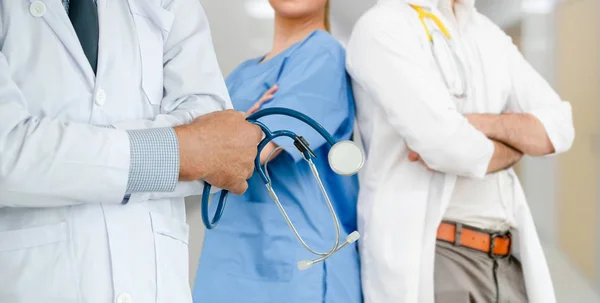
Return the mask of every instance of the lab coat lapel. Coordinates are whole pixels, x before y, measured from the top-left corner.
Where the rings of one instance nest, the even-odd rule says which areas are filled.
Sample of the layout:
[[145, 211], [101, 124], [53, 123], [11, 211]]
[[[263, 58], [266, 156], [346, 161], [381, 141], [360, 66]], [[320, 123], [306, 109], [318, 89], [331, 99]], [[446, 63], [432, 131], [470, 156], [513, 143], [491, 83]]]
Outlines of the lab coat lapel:
[[[64, 8], [61, 1], [57, 0], [42, 0], [46, 6], [47, 12], [42, 17], [48, 25], [54, 32], [78, 65], [88, 82], [93, 86], [94, 80], [94, 73], [84, 53], [76, 33]], [[36, 1], [34, 0], [29, 0], [30, 4]]]

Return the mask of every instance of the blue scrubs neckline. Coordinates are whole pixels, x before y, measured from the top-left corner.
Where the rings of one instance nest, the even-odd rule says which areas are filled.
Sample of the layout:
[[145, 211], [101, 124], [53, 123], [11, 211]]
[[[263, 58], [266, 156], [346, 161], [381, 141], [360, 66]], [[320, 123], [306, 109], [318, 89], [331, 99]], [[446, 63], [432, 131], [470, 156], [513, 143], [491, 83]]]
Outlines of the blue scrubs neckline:
[[279, 66], [281, 61], [288, 57], [299, 47], [314, 36], [321, 32], [325, 33], [329, 35], [326, 31], [320, 30], [315, 30], [308, 35], [302, 40], [295, 43], [283, 51], [267, 61], [261, 62], [266, 56], [266, 54], [248, 61], [249, 63], [247, 73], [244, 73], [245, 76], [253, 76], [262, 73], [271, 68], [275, 65]]

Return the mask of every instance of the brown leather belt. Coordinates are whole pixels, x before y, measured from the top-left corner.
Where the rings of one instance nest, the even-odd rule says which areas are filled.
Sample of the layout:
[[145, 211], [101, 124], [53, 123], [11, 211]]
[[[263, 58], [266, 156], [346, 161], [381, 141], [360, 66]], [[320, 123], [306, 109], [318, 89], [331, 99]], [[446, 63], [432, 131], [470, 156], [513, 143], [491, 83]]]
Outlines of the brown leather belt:
[[488, 232], [472, 227], [452, 222], [442, 222], [439, 226], [437, 232], [437, 239], [443, 241], [451, 243], [460, 246], [466, 247], [489, 254], [493, 258], [501, 258], [509, 256], [511, 252], [512, 241], [510, 232], [498, 233], [494, 233]]

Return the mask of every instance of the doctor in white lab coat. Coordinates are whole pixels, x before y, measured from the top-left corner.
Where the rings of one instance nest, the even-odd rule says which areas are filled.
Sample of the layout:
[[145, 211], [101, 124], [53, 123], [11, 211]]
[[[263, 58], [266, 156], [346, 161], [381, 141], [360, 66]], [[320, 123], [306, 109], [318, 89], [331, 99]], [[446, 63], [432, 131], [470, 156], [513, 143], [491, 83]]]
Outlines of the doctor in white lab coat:
[[246, 180], [252, 173], [256, 147], [261, 137], [260, 129], [245, 121], [243, 114], [231, 110], [230, 100], [214, 53], [206, 17], [198, 0], [101, 0], [85, 2], [81, 0], [0, 0], [0, 302], [22, 303], [191, 302], [188, 274], [188, 226], [185, 219], [184, 196], [201, 193], [201, 178], [218, 187], [242, 194], [247, 186]]
[[[569, 150], [574, 138], [571, 109], [524, 59], [509, 37], [488, 19], [476, 11], [473, 0], [381, 0], [357, 22], [348, 46], [347, 68], [353, 79], [357, 105], [358, 127], [368, 155], [366, 164], [360, 175], [361, 188], [358, 206], [363, 289], [367, 303], [478, 302], [521, 302], [550, 303], [555, 301], [550, 275], [523, 190], [512, 168], [522, 155], [541, 156], [561, 153]], [[417, 5], [438, 17], [450, 32], [465, 71], [466, 97], [452, 94], [454, 86], [445, 84], [443, 74], [435, 61], [425, 28], [412, 4]], [[512, 255], [494, 255], [489, 257], [490, 240], [500, 246], [509, 244], [510, 236], [501, 233], [512, 231]], [[477, 249], [468, 248], [467, 228], [470, 235], [486, 236]], [[441, 51], [441, 66], [449, 66], [453, 57]], [[442, 233], [454, 237], [452, 243], [439, 240]], [[426, 18], [425, 23], [430, 30], [438, 29], [433, 21]], [[449, 68], [450, 83], [461, 78]], [[490, 237], [492, 233], [501, 238], [501, 243]]]

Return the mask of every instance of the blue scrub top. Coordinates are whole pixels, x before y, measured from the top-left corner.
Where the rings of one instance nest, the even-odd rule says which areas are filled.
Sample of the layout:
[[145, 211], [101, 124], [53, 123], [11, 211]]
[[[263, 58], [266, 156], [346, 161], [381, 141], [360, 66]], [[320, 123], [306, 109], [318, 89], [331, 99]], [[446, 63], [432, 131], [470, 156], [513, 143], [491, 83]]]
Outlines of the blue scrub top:
[[[355, 244], [341, 250], [325, 261], [305, 271], [298, 271], [297, 261], [318, 257], [311, 254], [298, 242], [286, 223], [277, 206], [271, 199], [260, 177], [255, 173], [249, 181], [249, 190], [242, 196], [230, 195], [224, 215], [216, 229], [207, 232], [193, 293], [194, 302], [227, 303], [276, 303], [322, 303], [349, 303], [362, 302], [358, 252]], [[341, 45], [325, 31], [317, 31], [272, 59], [261, 63], [263, 57], [243, 62], [226, 80], [236, 110], [246, 111], [262, 97], [265, 92], [275, 84], [280, 87], [272, 100], [261, 107], [286, 107], [305, 113], [321, 124], [338, 140], [349, 139], [352, 135], [355, 109], [349, 78], [345, 69], [345, 52]], [[335, 239], [335, 229], [323, 196], [308, 166], [289, 138], [279, 138], [274, 141], [285, 150], [268, 164], [273, 186], [292, 221], [300, 234], [311, 247], [322, 252], [329, 251]], [[286, 116], [269, 116], [261, 119], [272, 131], [286, 129], [304, 137], [317, 156], [315, 163], [342, 225], [341, 242], [356, 228], [356, 210], [358, 183], [356, 176], [350, 177], [339, 176], [332, 171], [327, 161], [329, 147], [324, 138], [304, 123]]]

